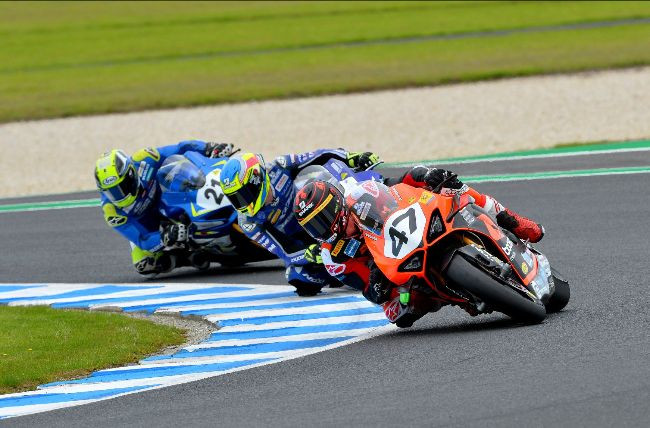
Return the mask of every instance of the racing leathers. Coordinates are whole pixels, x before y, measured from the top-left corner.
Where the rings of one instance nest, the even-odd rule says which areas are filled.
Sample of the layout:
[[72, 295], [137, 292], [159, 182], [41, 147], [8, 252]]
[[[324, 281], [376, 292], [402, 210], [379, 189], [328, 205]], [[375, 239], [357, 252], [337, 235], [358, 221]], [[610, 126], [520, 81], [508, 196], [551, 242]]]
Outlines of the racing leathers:
[[293, 203], [296, 192], [294, 180], [300, 171], [310, 165], [322, 165], [331, 159], [340, 159], [356, 171], [364, 170], [378, 161], [376, 155], [369, 153], [348, 152], [342, 149], [320, 149], [315, 151], [299, 154], [289, 154], [278, 157], [265, 167], [270, 180], [272, 191], [263, 207], [253, 217], [239, 211], [238, 223], [244, 233], [251, 239], [269, 251], [284, 262], [286, 269], [285, 273], [288, 282], [296, 287], [296, 292], [300, 295], [316, 295], [325, 285], [336, 286], [342, 285], [326, 272], [322, 264], [315, 264], [310, 259], [305, 257], [306, 249], [315, 242], [301, 227], [293, 214]]
[[[355, 198], [353, 192], [346, 197], [346, 204], [350, 218], [355, 226], [348, 229], [348, 236], [343, 236], [331, 243], [322, 243], [321, 248], [321, 257], [327, 271], [348, 286], [361, 290], [365, 298], [374, 303], [382, 304], [389, 320], [400, 327], [409, 327], [418, 319], [427, 313], [439, 310], [444, 304], [428, 298], [423, 298], [417, 288], [408, 289], [407, 299], [374, 263], [361, 235], [361, 230], [358, 226], [358, 220], [363, 214], [364, 205]], [[542, 226], [506, 208], [491, 196], [483, 194], [463, 183], [450, 171], [444, 169], [416, 166], [397, 179], [386, 179], [385, 183], [390, 186], [401, 183], [434, 191], [444, 195], [469, 194], [479, 206], [495, 218], [500, 226], [512, 232], [519, 238], [537, 242], [543, 237], [544, 231]], [[477, 315], [476, 307], [462, 306], [470, 315]]]
[[104, 218], [108, 225], [127, 239], [130, 243], [131, 248], [132, 262], [138, 273], [148, 276], [171, 270], [175, 267], [175, 258], [161, 251], [167, 246], [174, 245], [177, 241], [188, 238], [186, 232], [177, 226], [171, 226], [166, 230], [161, 231], [161, 223], [163, 219], [158, 210], [160, 191], [156, 178], [156, 173], [168, 156], [194, 151], [209, 157], [216, 157], [232, 150], [232, 145], [211, 143], [197, 140], [187, 140], [177, 144], [154, 148], [147, 148], [136, 151], [131, 157], [136, 170], [139, 183], [139, 189], [134, 202], [128, 206], [121, 208], [117, 207], [101, 192], [101, 202]]

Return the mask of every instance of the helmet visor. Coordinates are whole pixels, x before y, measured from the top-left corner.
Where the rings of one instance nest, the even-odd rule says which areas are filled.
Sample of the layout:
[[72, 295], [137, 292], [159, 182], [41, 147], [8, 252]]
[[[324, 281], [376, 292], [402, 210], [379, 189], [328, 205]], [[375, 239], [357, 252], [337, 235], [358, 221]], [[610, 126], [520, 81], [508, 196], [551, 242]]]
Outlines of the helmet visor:
[[233, 193], [227, 194], [230, 201], [235, 208], [240, 211], [245, 211], [252, 204], [256, 202], [262, 190], [263, 180], [258, 179], [250, 181], [242, 186]]
[[343, 207], [341, 201], [331, 194], [327, 196], [324, 202], [299, 223], [307, 232], [311, 236], [315, 239], [321, 241], [328, 241], [334, 234], [339, 232], [339, 226], [340, 220], [343, 215]]
[[133, 199], [137, 194], [139, 182], [134, 166], [130, 165], [123, 179], [113, 186], [103, 190], [104, 193], [108, 199], [118, 207], [129, 205], [128, 200]]

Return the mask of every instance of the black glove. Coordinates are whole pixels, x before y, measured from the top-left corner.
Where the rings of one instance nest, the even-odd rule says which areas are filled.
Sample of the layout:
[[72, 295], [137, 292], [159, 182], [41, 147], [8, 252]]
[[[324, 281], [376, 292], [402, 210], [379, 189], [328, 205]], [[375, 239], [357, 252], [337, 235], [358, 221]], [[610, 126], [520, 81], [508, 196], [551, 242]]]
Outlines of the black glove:
[[379, 156], [371, 152], [350, 152], [347, 157], [347, 161], [349, 166], [357, 170], [366, 170], [373, 165], [380, 161]]
[[439, 192], [441, 187], [457, 190], [461, 189], [463, 187], [463, 183], [457, 178], [455, 174], [447, 170], [439, 168], [430, 168], [428, 172], [425, 174], [424, 179], [425, 184], [432, 190]]
[[165, 227], [162, 233], [162, 241], [165, 247], [182, 247], [184, 243], [188, 242], [188, 232], [187, 227], [183, 224], [170, 224]]
[[207, 142], [206, 147], [205, 156], [212, 158], [228, 157], [234, 153], [234, 144], [224, 143]]
[[388, 301], [392, 284], [373, 262], [370, 267], [369, 283], [362, 293], [365, 298], [370, 301], [377, 304], [381, 304]]
[[304, 257], [309, 263], [318, 264], [323, 264], [323, 262], [320, 251], [320, 246], [317, 244], [312, 244], [304, 251]]

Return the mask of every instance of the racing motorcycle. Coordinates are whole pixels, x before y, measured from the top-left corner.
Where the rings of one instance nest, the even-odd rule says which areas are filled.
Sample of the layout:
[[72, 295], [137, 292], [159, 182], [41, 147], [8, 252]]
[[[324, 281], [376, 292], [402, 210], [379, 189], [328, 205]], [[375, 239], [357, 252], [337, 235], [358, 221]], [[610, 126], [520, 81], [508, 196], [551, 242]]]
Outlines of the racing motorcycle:
[[[183, 223], [188, 229], [188, 241], [183, 247], [169, 250], [175, 254], [178, 261], [177, 266], [190, 265], [202, 270], [208, 269], [211, 263], [216, 262], [224, 266], [231, 267], [241, 266], [247, 263], [274, 259], [274, 255], [247, 237], [241, 230], [237, 222], [237, 212], [221, 189], [219, 182], [220, 173], [228, 158], [208, 158], [196, 152], [188, 152], [183, 155], [173, 155], [166, 159], [156, 175], [161, 191], [159, 211], [165, 222]], [[299, 172], [294, 181], [294, 186], [299, 190], [308, 180], [327, 178], [335, 182], [340, 182], [353, 187], [358, 181], [381, 180], [381, 175], [371, 170], [381, 162], [371, 165], [366, 172], [354, 172], [343, 162], [333, 159], [322, 165], [313, 165], [305, 168]], [[293, 272], [297, 279], [304, 282], [313, 282], [308, 268], [303, 272]]]
[[557, 312], [565, 307], [570, 297], [569, 284], [551, 267], [547, 257], [528, 243], [520, 240], [508, 231], [499, 227], [491, 216], [474, 202], [469, 194], [447, 196], [401, 183], [389, 188], [377, 181], [358, 187], [365, 192], [358, 200], [369, 204], [367, 215], [360, 219], [365, 242], [377, 266], [397, 286], [393, 290], [398, 296], [384, 304], [384, 310], [392, 322], [413, 309], [412, 293], [417, 292], [418, 298], [429, 299], [433, 306], [449, 304], [470, 308], [475, 314], [499, 311], [520, 322], [532, 324], [542, 322], [548, 313]]
[[219, 182], [220, 173], [229, 158], [208, 158], [196, 152], [188, 152], [182, 155], [173, 155], [166, 159], [156, 175], [161, 191], [159, 211], [164, 220], [163, 225], [167, 222], [184, 224], [187, 228], [188, 238], [186, 245], [166, 251], [174, 252], [181, 265], [188, 264], [202, 270], [208, 269], [212, 262], [217, 262], [221, 265], [231, 267], [240, 266], [250, 262], [268, 260], [273, 258], [270, 253], [247, 238], [237, 224], [237, 212], [222, 191]]

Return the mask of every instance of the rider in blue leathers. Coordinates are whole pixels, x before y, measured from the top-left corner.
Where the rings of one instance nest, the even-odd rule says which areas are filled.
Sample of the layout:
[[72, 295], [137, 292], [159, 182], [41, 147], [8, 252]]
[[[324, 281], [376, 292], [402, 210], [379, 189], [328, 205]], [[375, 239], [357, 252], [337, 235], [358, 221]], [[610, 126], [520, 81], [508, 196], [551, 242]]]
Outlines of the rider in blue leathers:
[[176, 266], [175, 256], [162, 252], [167, 248], [173, 248], [187, 240], [187, 230], [183, 224], [168, 224], [161, 232], [161, 216], [158, 209], [160, 194], [156, 177], [157, 171], [169, 156], [195, 151], [209, 157], [226, 157], [232, 153], [234, 147], [230, 144], [206, 142], [197, 140], [188, 140], [177, 144], [154, 148], [147, 148], [137, 151], [130, 158], [121, 150], [114, 150], [104, 153], [97, 161], [95, 167], [95, 180], [101, 195], [101, 202], [105, 220], [109, 226], [125, 237], [131, 244], [132, 261], [138, 273], [147, 276], [169, 271]]
[[245, 234], [250, 238], [282, 260], [285, 264], [287, 281], [296, 287], [296, 292], [300, 295], [316, 295], [324, 285], [340, 286], [317, 261], [317, 244], [298, 223], [292, 213], [295, 194], [294, 180], [300, 171], [310, 165], [321, 165], [332, 159], [341, 160], [357, 171], [362, 171], [379, 161], [378, 156], [372, 153], [348, 152], [342, 149], [321, 149], [312, 152], [280, 156], [267, 165], [260, 154], [246, 153], [232, 157], [221, 170], [220, 183], [224, 193], [239, 212], [238, 223]]

